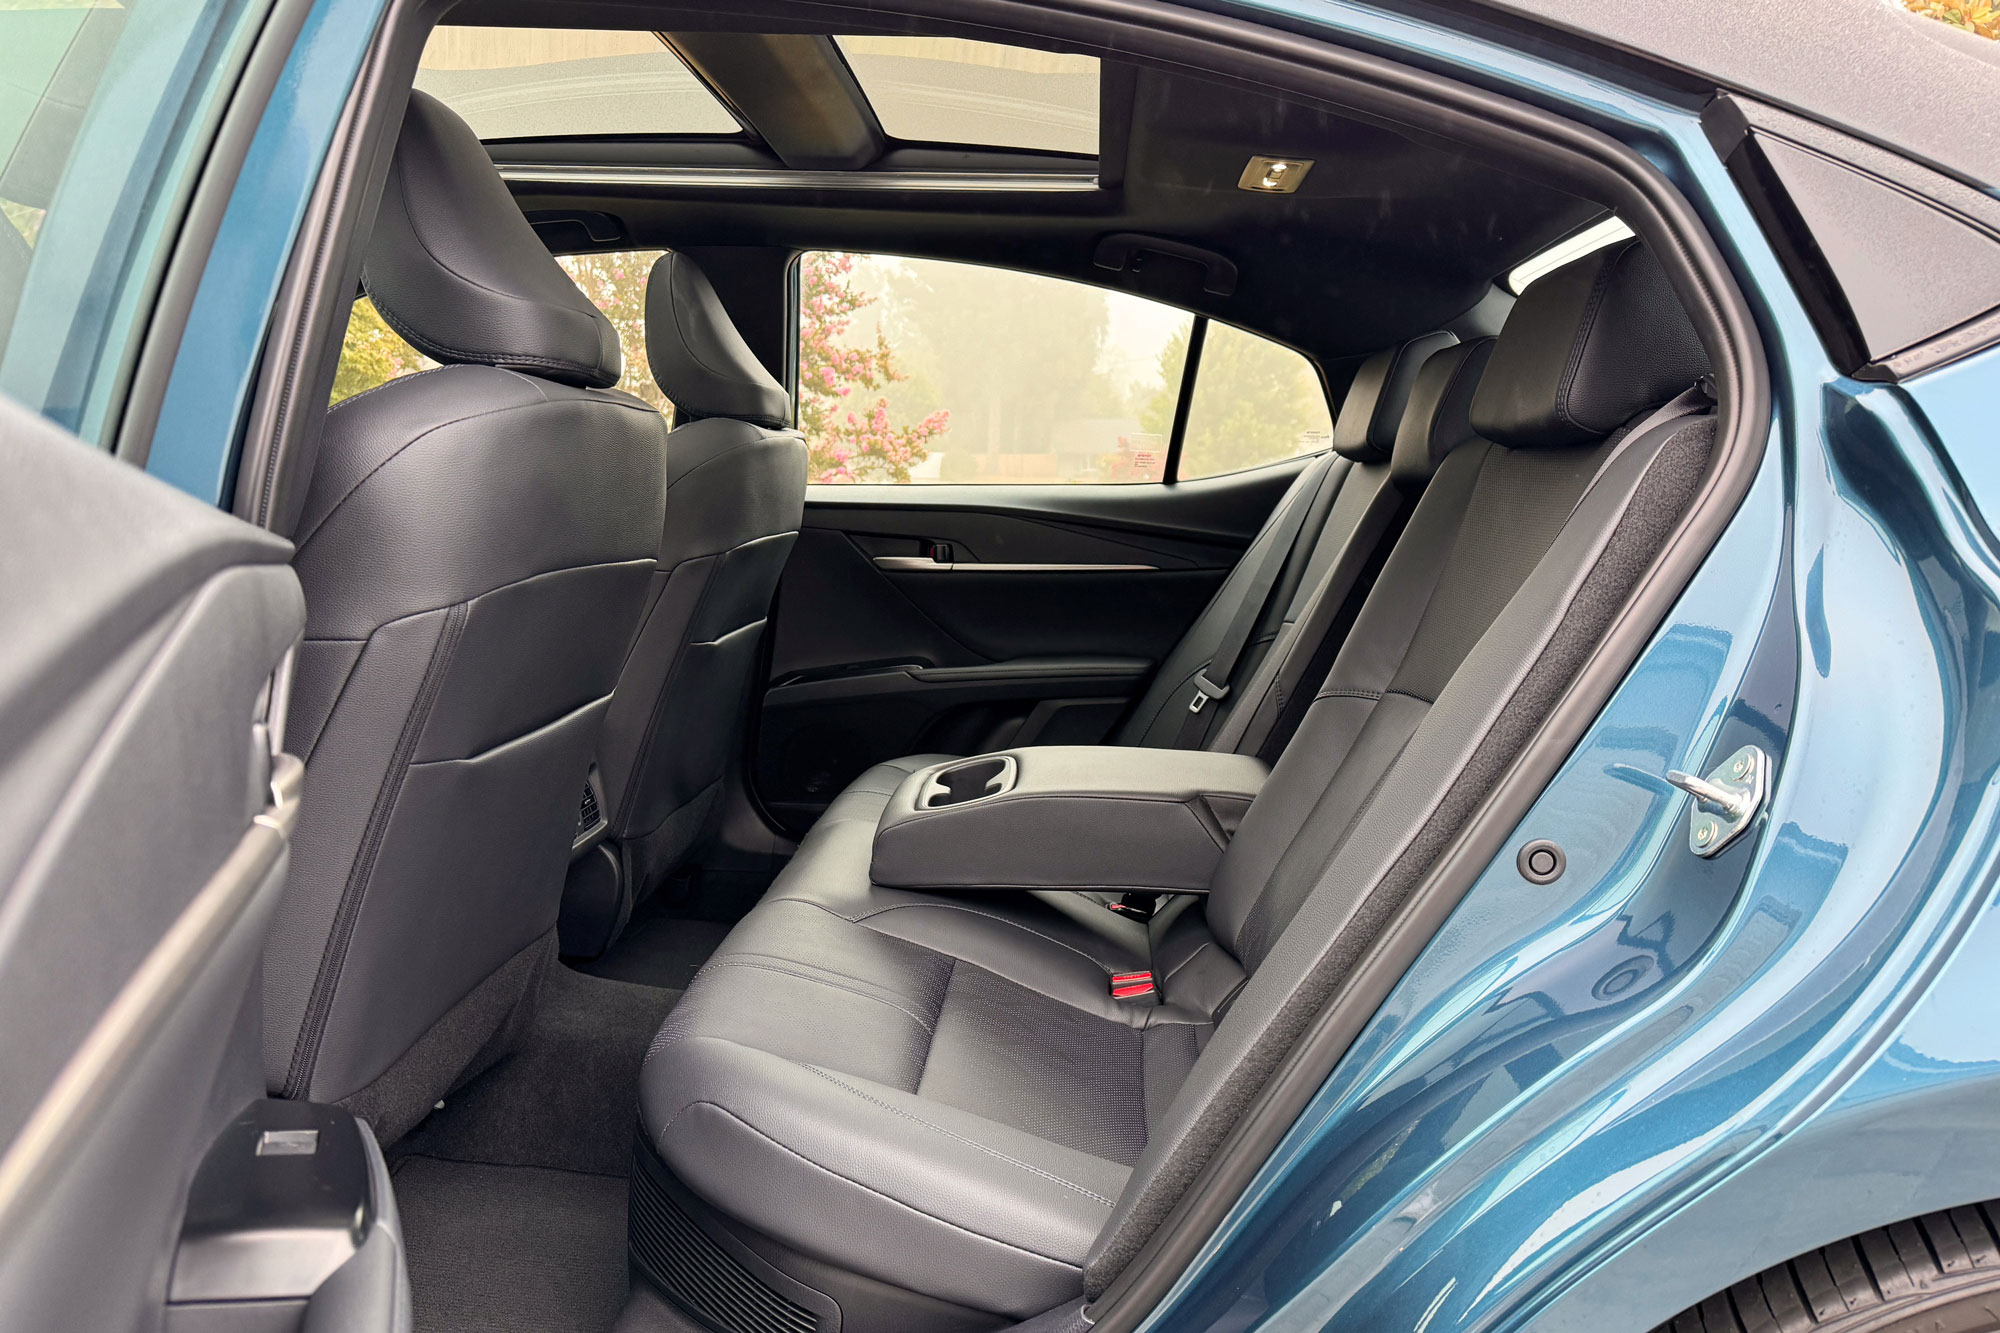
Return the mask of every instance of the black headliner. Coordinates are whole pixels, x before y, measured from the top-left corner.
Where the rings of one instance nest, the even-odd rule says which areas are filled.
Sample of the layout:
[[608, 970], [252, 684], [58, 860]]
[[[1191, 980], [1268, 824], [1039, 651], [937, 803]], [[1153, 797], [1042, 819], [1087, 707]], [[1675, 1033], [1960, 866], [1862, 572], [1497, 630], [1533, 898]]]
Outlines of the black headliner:
[[[1160, 299], [1278, 338], [1329, 365], [1450, 323], [1491, 293], [1495, 276], [1598, 216], [1602, 207], [1484, 165], [1440, 139], [1177, 70], [1141, 67], [1125, 78], [1107, 62], [1104, 175], [1121, 186], [1086, 193], [1018, 195], [515, 184], [521, 206], [533, 212], [589, 211], [611, 214], [626, 228], [619, 244], [641, 247], [737, 246], [856, 249], [986, 262], [1064, 276]], [[450, 22], [552, 26], [693, 27], [683, 12], [529, 0], [472, 0], [451, 12]], [[1135, 272], [1111, 272], [1093, 265], [1099, 240], [1112, 232], [1138, 232], [1208, 247], [1236, 263], [1241, 277], [1230, 297], [1208, 295], [1195, 265], [1151, 257]], [[659, 162], [715, 161], [718, 149], [668, 143], [610, 146], [578, 143], [495, 146], [495, 158], [574, 162], [640, 157]], [[1236, 181], [1253, 153], [1310, 158], [1316, 162], [1297, 195], [1262, 195], [1239, 190]], [[720, 150], [725, 161], [757, 149]]]

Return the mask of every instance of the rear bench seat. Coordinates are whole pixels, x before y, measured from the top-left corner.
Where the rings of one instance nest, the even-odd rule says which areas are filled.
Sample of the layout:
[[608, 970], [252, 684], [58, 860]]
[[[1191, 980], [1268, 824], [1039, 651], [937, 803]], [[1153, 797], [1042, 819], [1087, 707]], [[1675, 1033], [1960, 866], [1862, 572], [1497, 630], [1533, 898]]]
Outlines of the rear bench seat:
[[[1697, 339], [1653, 259], [1635, 242], [1589, 256], [1541, 280], [1520, 299], [1496, 345], [1454, 349], [1417, 388], [1429, 409], [1396, 439], [1397, 453], [1430, 452], [1468, 435], [1447, 425], [1455, 406], [1478, 433], [1445, 456], [1299, 729], [1226, 847], [1205, 899], [1181, 898], [1147, 924], [1107, 914], [1079, 893], [936, 894], [879, 888], [868, 881], [874, 829], [893, 784], [922, 757], [870, 774], [838, 800], [764, 899], [733, 932], [670, 1015], [644, 1065], [633, 1249], [639, 1268], [677, 1300], [727, 1327], [766, 1327], [728, 1310], [751, 1294], [809, 1314], [839, 1303], [843, 1330], [981, 1327], [1099, 1293], [1140, 1247], [1343, 974], [1540, 721], [1684, 512], [1709, 462], [1715, 419], [1691, 387], [1708, 369]], [[1114, 1000], [1110, 975], [1147, 968], [1161, 980], [1157, 1005]], [[718, 1262], [739, 1286], [718, 1297]], [[1464, 370], [1486, 360], [1474, 391]]]

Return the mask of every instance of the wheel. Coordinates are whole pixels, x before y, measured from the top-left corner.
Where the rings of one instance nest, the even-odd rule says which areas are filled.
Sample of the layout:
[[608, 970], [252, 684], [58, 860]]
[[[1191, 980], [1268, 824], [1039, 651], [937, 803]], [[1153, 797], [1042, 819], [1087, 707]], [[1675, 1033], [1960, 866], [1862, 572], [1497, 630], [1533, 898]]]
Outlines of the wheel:
[[1768, 1269], [1710, 1297], [1660, 1326], [1654, 1333], [1985, 1333], [2000, 1326], [2000, 1199], [1934, 1213], [1847, 1238]]

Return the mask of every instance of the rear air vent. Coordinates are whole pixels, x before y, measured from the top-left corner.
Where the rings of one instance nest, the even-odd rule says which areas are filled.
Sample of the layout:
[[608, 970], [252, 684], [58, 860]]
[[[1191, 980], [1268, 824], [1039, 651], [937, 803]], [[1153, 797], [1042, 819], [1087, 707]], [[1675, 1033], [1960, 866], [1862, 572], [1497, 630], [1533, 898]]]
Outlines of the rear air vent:
[[586, 780], [581, 797], [579, 822], [576, 831], [579, 836], [594, 830], [602, 820], [599, 804], [590, 783]]
[[704, 1232], [677, 1204], [642, 1161], [632, 1174], [628, 1238], [631, 1257], [647, 1279], [676, 1305], [711, 1328], [726, 1333], [818, 1333], [821, 1323], [814, 1313], [772, 1289]]

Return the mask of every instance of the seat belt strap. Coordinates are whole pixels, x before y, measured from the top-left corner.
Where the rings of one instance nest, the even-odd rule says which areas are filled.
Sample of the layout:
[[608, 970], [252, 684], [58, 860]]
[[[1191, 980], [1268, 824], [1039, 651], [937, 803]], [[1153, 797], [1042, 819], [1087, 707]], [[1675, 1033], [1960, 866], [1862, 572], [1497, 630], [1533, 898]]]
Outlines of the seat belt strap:
[[1323, 458], [1318, 465], [1303, 472], [1285, 501], [1272, 542], [1254, 570], [1244, 596], [1207, 665], [1197, 672], [1176, 748], [1199, 749], [1214, 721], [1214, 714], [1203, 715], [1209, 703], [1230, 694], [1230, 680], [1291, 555], [1330, 461]]
[[1571, 512], [1571, 518], [1600, 479], [1608, 474], [1615, 463], [1631, 445], [1658, 427], [1678, 419], [1706, 411], [1715, 405], [1712, 380], [1704, 375], [1701, 380], [1644, 418], [1621, 438], [1600, 463], [1590, 483], [1579, 496]]

